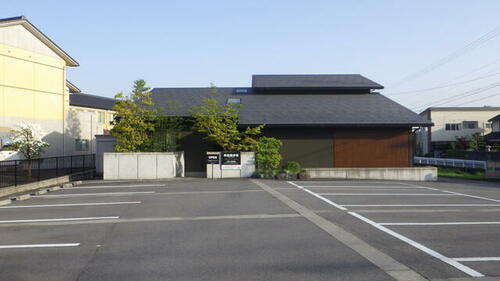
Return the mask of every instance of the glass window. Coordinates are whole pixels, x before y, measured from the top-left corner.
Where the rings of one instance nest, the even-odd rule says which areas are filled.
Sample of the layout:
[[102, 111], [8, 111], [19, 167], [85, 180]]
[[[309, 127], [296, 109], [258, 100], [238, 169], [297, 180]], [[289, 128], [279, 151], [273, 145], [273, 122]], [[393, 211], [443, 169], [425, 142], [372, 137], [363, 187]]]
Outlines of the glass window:
[[237, 94], [244, 94], [248, 93], [248, 89], [242, 88], [238, 88], [234, 90], [234, 93]]
[[445, 125], [445, 130], [448, 131], [454, 131], [461, 130], [461, 125], [463, 124], [457, 123], [448, 123], [446, 124]]
[[75, 151], [89, 151], [90, 145], [90, 141], [86, 139], [75, 139]]
[[463, 128], [466, 129], [474, 129], [478, 128], [478, 121], [463, 121]]
[[102, 124], [103, 123], [105, 122], [105, 116], [104, 112], [98, 112], [98, 122]]
[[239, 98], [228, 98], [227, 101], [227, 103], [239, 104], [241, 103], [241, 99]]
[[489, 129], [493, 128], [492, 127], [492, 123], [485, 123], [484, 126], [484, 128]]

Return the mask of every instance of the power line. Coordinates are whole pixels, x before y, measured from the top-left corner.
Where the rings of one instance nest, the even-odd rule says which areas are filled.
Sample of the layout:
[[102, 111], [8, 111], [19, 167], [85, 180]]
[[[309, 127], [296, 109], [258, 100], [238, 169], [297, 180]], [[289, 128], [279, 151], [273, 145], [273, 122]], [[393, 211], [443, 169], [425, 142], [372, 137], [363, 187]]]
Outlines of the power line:
[[446, 84], [429, 88], [427, 88], [416, 90], [399, 92], [391, 94], [386, 94], [389, 96], [396, 96], [408, 94], [413, 93], [426, 92], [438, 89], [440, 89], [454, 86], [461, 85], [480, 80], [495, 76], [500, 74], [500, 72], [496, 72], [494, 73], [478, 77], [464, 81]]
[[497, 87], [500, 86], [500, 83], [494, 83], [482, 88], [480, 88], [474, 89], [463, 93], [445, 98], [435, 101], [417, 106], [412, 108], [416, 111], [432, 106], [437, 106], [456, 101], [456, 100], [475, 95], [479, 94], [486, 91]]
[[463, 47], [440, 59], [434, 63], [429, 65], [418, 71], [414, 73], [404, 77], [389, 87], [395, 87], [426, 74], [458, 58], [482, 45], [496, 37], [500, 34], [500, 25], [491, 30], [477, 39], [467, 44]]
[[466, 104], [471, 103], [482, 100], [490, 98], [495, 96], [499, 96], [500, 94], [500, 93], [495, 93], [497, 94], [493, 94], [488, 96], [482, 97], [478, 99], [469, 101], [459, 104], [458, 104], [454, 106], [458, 106]]

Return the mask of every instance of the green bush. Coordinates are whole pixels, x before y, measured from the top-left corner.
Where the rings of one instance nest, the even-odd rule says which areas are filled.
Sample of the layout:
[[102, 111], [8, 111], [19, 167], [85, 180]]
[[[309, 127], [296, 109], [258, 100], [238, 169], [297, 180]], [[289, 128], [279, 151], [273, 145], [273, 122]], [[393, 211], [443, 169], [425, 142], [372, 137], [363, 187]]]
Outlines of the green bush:
[[259, 173], [267, 175], [274, 175], [276, 174], [282, 160], [280, 149], [282, 145], [281, 141], [277, 139], [269, 137], [262, 137], [258, 139], [256, 147], [256, 160]]
[[283, 170], [288, 174], [297, 174], [301, 172], [302, 170], [302, 169], [299, 163], [294, 161], [289, 161], [284, 165]]

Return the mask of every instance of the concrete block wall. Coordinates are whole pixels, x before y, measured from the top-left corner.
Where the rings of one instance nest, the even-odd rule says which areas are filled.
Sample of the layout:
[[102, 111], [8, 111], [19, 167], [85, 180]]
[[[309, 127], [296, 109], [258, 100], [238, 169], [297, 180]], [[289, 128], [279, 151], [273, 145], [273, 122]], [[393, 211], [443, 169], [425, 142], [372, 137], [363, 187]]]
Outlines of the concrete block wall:
[[182, 152], [169, 152], [161, 153], [154, 152], [150, 153], [103, 153], [103, 180], [129, 180], [162, 179], [166, 179], [184, 175], [184, 156]]
[[392, 180], [415, 181], [437, 181], [437, 167], [409, 167], [407, 168], [307, 168], [305, 169], [312, 179], [316, 178], [321, 179], [356, 179], [379, 180]]

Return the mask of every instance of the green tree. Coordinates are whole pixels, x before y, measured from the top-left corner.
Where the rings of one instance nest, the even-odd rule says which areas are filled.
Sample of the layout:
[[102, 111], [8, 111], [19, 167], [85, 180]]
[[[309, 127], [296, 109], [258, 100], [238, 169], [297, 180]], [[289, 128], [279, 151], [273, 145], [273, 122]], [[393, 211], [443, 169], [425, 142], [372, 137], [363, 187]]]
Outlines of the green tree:
[[484, 150], [486, 143], [483, 136], [479, 133], [474, 133], [468, 143], [468, 147], [473, 150], [475, 151], [479, 151]]
[[280, 153], [280, 149], [282, 146], [282, 142], [276, 138], [268, 137], [262, 137], [258, 139], [255, 158], [256, 156], [257, 167], [260, 173], [267, 175], [271, 175], [272, 171], [278, 169], [282, 160], [282, 157]]
[[142, 80], [134, 80], [133, 91], [128, 96], [121, 93], [115, 95], [116, 102], [113, 109], [116, 113], [111, 132], [117, 139], [117, 143], [115, 146], [115, 151], [122, 152], [139, 152], [148, 140], [149, 136], [154, 130], [157, 117], [157, 111], [152, 108], [154, 104], [151, 95], [150, 88], [146, 86], [146, 81]]
[[243, 130], [238, 129], [238, 124], [239, 118], [238, 114], [239, 110], [239, 105], [233, 104], [220, 104], [216, 97], [217, 91], [215, 86], [211, 84], [211, 96], [204, 98], [199, 106], [194, 107], [191, 113], [194, 120], [194, 124], [193, 129], [198, 132], [205, 134], [207, 139], [214, 142], [225, 150], [240, 151], [249, 151], [256, 147], [257, 142], [253, 137], [261, 133], [264, 125], [260, 125], [253, 127], [248, 127]]

